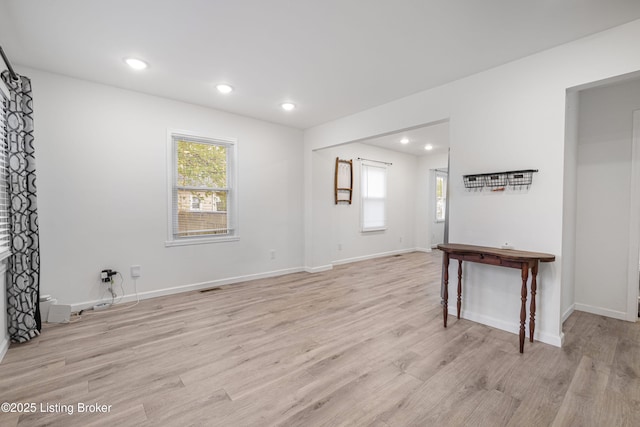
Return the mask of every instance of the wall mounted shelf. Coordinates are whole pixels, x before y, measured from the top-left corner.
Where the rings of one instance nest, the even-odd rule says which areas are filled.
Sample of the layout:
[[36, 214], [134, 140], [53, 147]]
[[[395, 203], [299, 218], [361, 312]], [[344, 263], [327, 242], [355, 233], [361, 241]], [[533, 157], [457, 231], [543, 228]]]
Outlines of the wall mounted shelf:
[[470, 190], [481, 191], [485, 188], [495, 191], [502, 191], [508, 187], [515, 189], [528, 189], [532, 183], [533, 173], [538, 172], [538, 169], [521, 170], [489, 173], [463, 175], [463, 181], [466, 189]]

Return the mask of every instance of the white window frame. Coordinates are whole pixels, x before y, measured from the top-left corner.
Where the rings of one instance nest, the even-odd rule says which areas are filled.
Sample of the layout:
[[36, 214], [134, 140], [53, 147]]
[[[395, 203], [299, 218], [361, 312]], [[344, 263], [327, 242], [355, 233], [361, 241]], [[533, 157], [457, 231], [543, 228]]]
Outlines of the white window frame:
[[[185, 130], [167, 129], [167, 200], [168, 214], [167, 221], [168, 225], [166, 247], [236, 241], [240, 240], [238, 221], [238, 181], [237, 176], [238, 168], [237, 139], [231, 138], [202, 136], [203, 134]], [[174, 236], [174, 214], [177, 207], [174, 203], [174, 191], [176, 191], [177, 155], [176, 139], [184, 139], [196, 142], [227, 146], [227, 222], [229, 233], [221, 235], [193, 236], [178, 237]]]
[[[434, 188], [434, 217], [436, 223], [440, 223], [445, 222], [446, 218], [446, 213], [447, 205], [446, 201], [447, 197], [448, 173], [438, 170], [435, 171]], [[443, 193], [444, 193], [442, 198], [444, 203], [443, 218], [438, 218], [438, 198], [437, 192], [438, 178], [442, 178], [444, 184], [443, 189]]]
[[[361, 161], [360, 200], [360, 227], [362, 233], [381, 231], [387, 230], [388, 220], [387, 216], [388, 194], [388, 169], [386, 164]], [[364, 187], [366, 180], [365, 181], [366, 168], [378, 168], [384, 170], [384, 196], [381, 198], [365, 197], [366, 192]], [[369, 199], [382, 199], [384, 203], [384, 223], [382, 226], [370, 227], [365, 227], [364, 221], [365, 213], [365, 201]]]

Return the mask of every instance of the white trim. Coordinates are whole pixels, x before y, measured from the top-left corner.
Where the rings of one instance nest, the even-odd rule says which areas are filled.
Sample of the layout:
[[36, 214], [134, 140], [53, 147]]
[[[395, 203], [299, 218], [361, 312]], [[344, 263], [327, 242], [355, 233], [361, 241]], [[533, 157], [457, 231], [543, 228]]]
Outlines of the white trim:
[[[461, 318], [479, 323], [518, 335], [520, 330], [520, 322], [510, 322], [463, 309], [461, 312]], [[539, 329], [534, 332], [534, 344], [537, 341], [545, 343], [557, 347], [561, 347], [564, 339], [563, 334], [556, 335], [544, 332], [541, 332]], [[533, 345], [529, 342], [528, 329], [528, 319], [527, 319], [525, 343], [525, 352], [528, 345]], [[455, 305], [449, 305], [449, 314], [454, 313], [454, 317], [457, 309]]]
[[219, 243], [224, 242], [239, 241], [241, 236], [235, 235], [236, 236], [218, 237], [197, 238], [189, 239], [186, 238], [178, 240], [169, 240], [165, 241], [165, 247], [174, 247], [195, 245], [202, 244]]
[[424, 248], [416, 247], [415, 250], [416, 252], [420, 252], [429, 253], [433, 251], [431, 250], [437, 246], [435, 246], [431, 247], [433, 248]]
[[415, 252], [417, 250], [414, 248], [410, 248], [408, 249], [404, 249], [373, 254], [355, 257], [338, 260], [332, 261], [332, 265], [336, 266], [337, 265], [341, 265], [356, 262], [373, 259], [389, 256], [400, 254]]
[[387, 229], [386, 225], [385, 227], [369, 228], [365, 229], [361, 229], [361, 233], [379, 232], [388, 230]]
[[570, 316], [575, 310], [575, 304], [572, 304], [563, 314], [561, 323], [563, 324]]
[[331, 270], [333, 269], [333, 265], [331, 263], [327, 265], [315, 267], [304, 267], [304, 271], [308, 273], [317, 273]]
[[627, 312], [624, 320], [635, 322], [638, 320], [638, 302], [640, 274], [639, 270], [640, 256], [640, 110], [633, 111], [633, 127], [632, 150], [630, 194], [630, 205], [629, 242], [628, 275]]
[[406, 249], [403, 249], [385, 252], [366, 255], [338, 260], [334, 260], [331, 264], [315, 267], [304, 267], [303, 270], [309, 273], [317, 273], [325, 271], [332, 270], [334, 266], [342, 265], [362, 261], [395, 255], [416, 252], [422, 252], [427, 253], [432, 252], [431, 249], [425, 248], [410, 248]]
[[[305, 271], [302, 267], [285, 269], [233, 277], [197, 283], [138, 293], [140, 300], [181, 293], [204, 289], [215, 286], [219, 286], [232, 285], [237, 283], [255, 280], [280, 276]], [[90, 308], [99, 303], [104, 302], [104, 300], [94, 300], [71, 304], [72, 312], [76, 312], [80, 310]], [[129, 294], [122, 297], [122, 301], [115, 306], [128, 302], [136, 301], [136, 294]]]
[[[622, 320], [627, 320], [627, 313], [621, 311], [617, 311], [599, 307], [592, 306], [587, 304], [575, 303], [575, 310], [603, 316], [617, 319]], [[637, 318], [637, 312], [636, 315]]]

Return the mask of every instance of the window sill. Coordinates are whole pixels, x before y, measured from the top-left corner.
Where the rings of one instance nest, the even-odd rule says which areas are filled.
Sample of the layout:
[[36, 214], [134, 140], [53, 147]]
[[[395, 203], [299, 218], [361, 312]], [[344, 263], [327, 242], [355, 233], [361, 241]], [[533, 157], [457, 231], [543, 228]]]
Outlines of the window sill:
[[194, 245], [206, 244], [226, 242], [239, 241], [241, 237], [237, 236], [226, 236], [228, 237], [206, 238], [183, 239], [177, 240], [173, 240], [165, 241], [165, 247], [187, 246]]
[[376, 228], [364, 229], [360, 231], [363, 233], [375, 232], [386, 231], [387, 229], [387, 227], [381, 227], [380, 228]]

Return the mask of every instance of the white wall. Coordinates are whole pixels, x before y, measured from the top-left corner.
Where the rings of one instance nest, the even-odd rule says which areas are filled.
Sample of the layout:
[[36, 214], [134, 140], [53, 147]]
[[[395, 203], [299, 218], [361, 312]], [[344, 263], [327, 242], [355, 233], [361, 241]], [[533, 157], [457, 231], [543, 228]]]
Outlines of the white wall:
[[[359, 143], [354, 143], [313, 152], [313, 187], [314, 191], [313, 214], [318, 222], [322, 221], [323, 226], [316, 229], [319, 234], [315, 240], [323, 243], [314, 246], [313, 256], [322, 267], [351, 261], [413, 250], [415, 246], [414, 239], [414, 221], [416, 205], [416, 180], [418, 157]], [[360, 198], [361, 164], [356, 158], [363, 158], [393, 163], [387, 169], [387, 229], [383, 231], [362, 233], [360, 224], [361, 204]], [[335, 157], [353, 160], [354, 183], [352, 204], [335, 204], [334, 189]]]
[[[542, 265], [540, 269], [536, 334], [538, 339], [557, 345], [561, 345], [561, 287], [563, 247], [563, 200], [566, 195], [563, 189], [566, 88], [635, 71], [640, 69], [640, 50], [636, 48], [640, 35], [640, 20], [630, 23], [481, 73], [313, 128], [305, 132], [305, 248], [313, 247], [321, 237], [313, 231], [318, 227], [311, 212], [313, 198], [311, 150], [364, 138], [439, 120], [450, 119], [450, 241], [493, 246], [509, 241], [520, 249], [554, 253], [556, 263]], [[465, 268], [466, 283], [463, 316], [514, 332], [518, 330], [519, 308], [519, 271], [471, 264]], [[531, 191], [524, 193], [482, 195], [465, 192], [461, 178], [463, 174], [508, 170], [537, 167]], [[313, 264], [314, 260], [307, 257], [306, 264]]]
[[[21, 69], [20, 73], [31, 77], [33, 84], [42, 272], [41, 292], [55, 296], [61, 304], [90, 305], [100, 298], [105, 287], [97, 280], [102, 269], [111, 268], [124, 273], [126, 294], [132, 294], [131, 265], [140, 264], [142, 275], [138, 282], [138, 291], [147, 297], [189, 288], [196, 283], [204, 286], [213, 281], [232, 281], [257, 275], [298, 271], [302, 265], [302, 133], [297, 130], [210, 109], [30, 69]], [[167, 248], [167, 163], [166, 154], [167, 128], [188, 130], [212, 137], [234, 137], [238, 139], [239, 173], [239, 213], [240, 241]], [[271, 249], [276, 250], [276, 259], [270, 260]]]
[[628, 285], [630, 221], [639, 221], [639, 218], [630, 218], [631, 170], [633, 122], [633, 111], [640, 109], [640, 79], [587, 90], [580, 92], [577, 174], [576, 256], [575, 271], [575, 305], [577, 309], [622, 319], [626, 318]]

